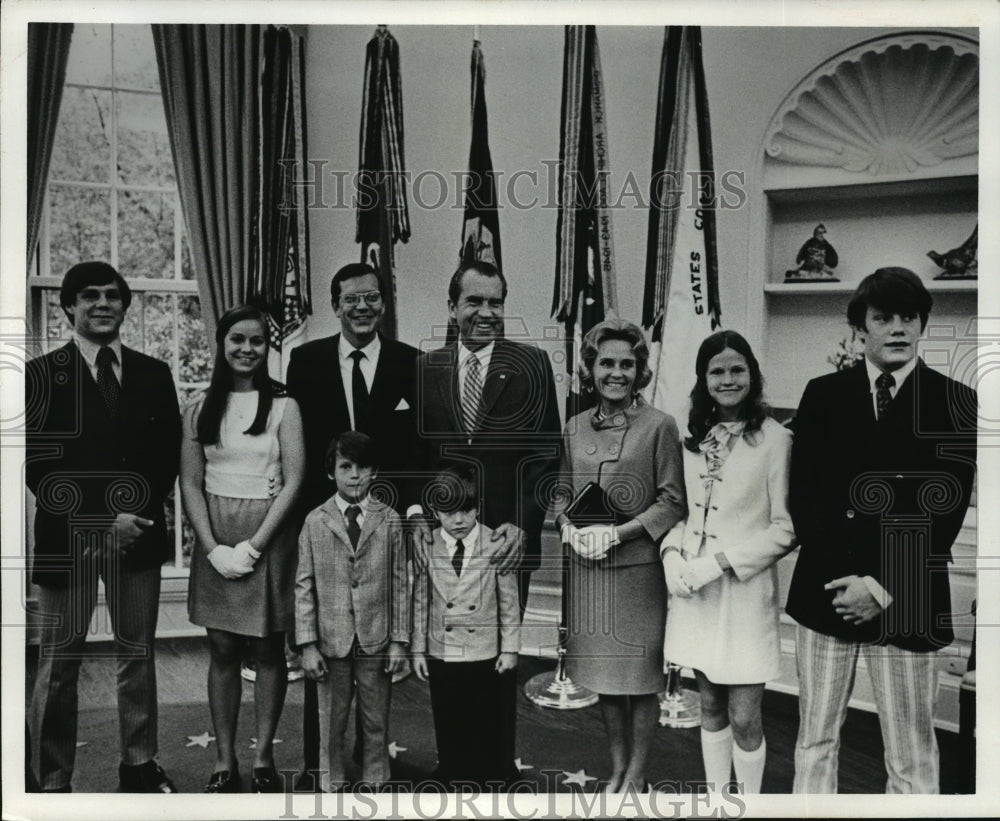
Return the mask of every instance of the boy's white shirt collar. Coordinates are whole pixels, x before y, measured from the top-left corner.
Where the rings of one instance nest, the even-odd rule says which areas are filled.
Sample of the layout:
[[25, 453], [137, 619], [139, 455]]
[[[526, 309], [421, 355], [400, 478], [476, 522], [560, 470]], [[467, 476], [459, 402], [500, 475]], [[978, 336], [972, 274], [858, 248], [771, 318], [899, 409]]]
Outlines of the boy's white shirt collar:
[[[463, 564], [463, 571], [467, 564], [470, 558], [473, 554], [478, 543], [480, 530], [480, 525], [477, 518], [468, 536], [462, 539], [464, 549]], [[440, 531], [443, 540], [449, 553], [449, 557], [453, 557], [457, 548], [456, 544], [457, 540], [442, 527]]]
[[359, 521], [366, 515], [369, 502], [369, 496], [367, 495], [362, 499], [356, 502], [351, 502], [345, 499], [338, 491], [334, 496], [335, 503], [342, 514], [346, 518], [348, 506], [355, 505], [361, 508], [361, 513], [359, 517]]
[[[913, 371], [917, 364], [917, 358], [915, 355], [909, 362], [897, 369], [889, 372], [894, 377], [895, 383], [890, 389], [890, 395], [894, 397], [903, 384]], [[865, 359], [865, 365], [869, 382], [870, 392], [874, 394], [877, 390], [876, 381], [883, 372], [866, 356]]]

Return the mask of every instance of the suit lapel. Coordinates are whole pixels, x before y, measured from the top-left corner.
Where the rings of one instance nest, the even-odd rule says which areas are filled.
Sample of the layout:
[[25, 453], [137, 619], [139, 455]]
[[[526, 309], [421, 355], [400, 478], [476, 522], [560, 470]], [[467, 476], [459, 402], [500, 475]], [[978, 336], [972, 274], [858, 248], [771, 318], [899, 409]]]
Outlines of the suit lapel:
[[339, 351], [340, 333], [331, 338], [329, 347], [325, 353], [321, 378], [329, 376], [332, 386], [330, 394], [333, 402], [332, 415], [341, 417], [349, 424], [350, 416], [340, 366]]
[[850, 385], [850, 390], [845, 393], [845, 400], [848, 404], [846, 419], [853, 419], [869, 426], [876, 425], [876, 420], [873, 399], [865, 363], [863, 359], [849, 371]]
[[393, 355], [394, 351], [390, 345], [390, 341], [380, 337], [381, 347], [370, 393], [370, 407], [385, 407], [389, 410], [393, 409], [387, 407], [389, 403], [382, 401], [383, 394], [391, 398], [393, 385], [398, 389], [399, 383], [399, 376], [396, 371], [396, 365]]
[[498, 339], [495, 344], [489, 367], [484, 384], [478, 419], [489, 418], [492, 410], [496, 403], [516, 372], [512, 365], [514, 358], [512, 354], [512, 346], [503, 339]]
[[432, 375], [437, 384], [433, 387], [437, 391], [439, 407], [447, 409], [448, 420], [452, 430], [459, 433], [464, 433], [464, 427], [461, 420], [460, 399], [460, 393], [458, 389], [457, 344], [449, 346], [441, 351], [441, 362], [431, 365], [427, 371], [428, 375]]
[[339, 540], [349, 548], [351, 547], [351, 542], [346, 530], [346, 522], [337, 505], [335, 500], [331, 498], [321, 506], [321, 518], [325, 525], [337, 536]]
[[385, 507], [382, 503], [370, 498], [367, 510], [364, 515], [363, 519], [356, 552], [360, 553], [365, 546], [368, 539], [381, 525], [385, 518]]

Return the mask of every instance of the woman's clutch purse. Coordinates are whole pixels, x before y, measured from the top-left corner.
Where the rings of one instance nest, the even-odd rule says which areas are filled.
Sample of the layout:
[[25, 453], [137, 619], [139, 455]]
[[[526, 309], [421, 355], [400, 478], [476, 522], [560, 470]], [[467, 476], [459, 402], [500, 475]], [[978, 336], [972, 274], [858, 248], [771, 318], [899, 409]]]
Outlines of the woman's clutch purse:
[[628, 518], [618, 512], [610, 501], [606, 492], [600, 485], [592, 481], [587, 483], [571, 502], [563, 512], [574, 526], [580, 528], [595, 525], [619, 525]]

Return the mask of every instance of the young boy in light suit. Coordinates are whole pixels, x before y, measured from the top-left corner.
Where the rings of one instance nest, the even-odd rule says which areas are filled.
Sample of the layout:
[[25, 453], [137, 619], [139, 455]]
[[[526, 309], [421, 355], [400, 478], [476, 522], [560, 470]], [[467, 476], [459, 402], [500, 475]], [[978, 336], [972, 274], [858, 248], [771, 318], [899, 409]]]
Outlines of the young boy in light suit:
[[349, 430], [332, 441], [327, 452], [327, 470], [338, 486], [335, 495], [307, 516], [299, 539], [299, 560], [295, 593], [296, 640], [301, 649], [303, 671], [318, 684], [320, 731], [320, 783], [322, 791], [337, 791], [345, 786], [345, 737], [351, 701], [357, 683], [357, 705], [364, 734], [362, 780], [376, 787], [390, 778], [387, 738], [392, 674], [404, 667], [409, 636], [410, 606], [401, 524], [397, 512], [368, 493], [376, 471], [373, 442], [367, 435]]
[[427, 564], [416, 576], [414, 594], [414, 622], [411, 645], [414, 672], [422, 680], [429, 680], [439, 763], [436, 777], [445, 784], [473, 783], [484, 789], [504, 784], [507, 764], [502, 743], [505, 716], [502, 677], [513, 675], [520, 646], [520, 618], [517, 583], [512, 574], [500, 575], [490, 560], [495, 550], [491, 530], [477, 521], [480, 498], [478, 478], [473, 470], [461, 463], [444, 467], [435, 478], [434, 495], [438, 504], [432, 506], [441, 526], [435, 529]]

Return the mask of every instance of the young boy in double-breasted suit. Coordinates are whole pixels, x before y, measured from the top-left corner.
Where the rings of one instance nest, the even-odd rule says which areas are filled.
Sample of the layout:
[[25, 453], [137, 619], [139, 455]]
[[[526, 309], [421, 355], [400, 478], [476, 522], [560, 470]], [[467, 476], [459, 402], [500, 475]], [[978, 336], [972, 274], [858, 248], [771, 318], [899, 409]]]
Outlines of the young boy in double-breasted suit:
[[368, 493], [375, 470], [373, 441], [364, 434], [349, 430], [333, 440], [327, 454], [328, 471], [337, 483], [337, 493], [307, 516], [300, 537], [295, 603], [296, 641], [301, 648], [304, 673], [318, 682], [320, 730], [320, 786], [325, 792], [341, 789], [345, 783], [345, 737], [351, 700], [357, 684], [357, 705], [364, 733], [362, 779], [375, 786], [390, 778], [387, 738], [392, 674], [404, 668], [410, 628], [410, 605], [401, 523], [394, 510]]
[[434, 511], [441, 526], [435, 529], [427, 565], [417, 573], [414, 591], [414, 623], [411, 644], [414, 671], [421, 680], [429, 680], [439, 763], [437, 777], [445, 783], [471, 782], [485, 788], [505, 783], [507, 762], [502, 741], [506, 713], [502, 677], [513, 675], [520, 646], [520, 617], [517, 582], [512, 574], [500, 575], [490, 560], [496, 548], [491, 543], [492, 531], [478, 522], [479, 488], [477, 475], [463, 464], [444, 468], [436, 477], [436, 498], [444, 501]]

